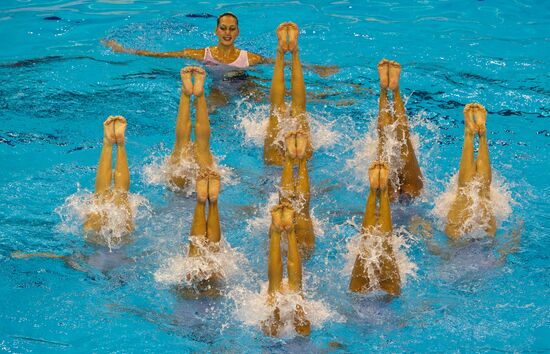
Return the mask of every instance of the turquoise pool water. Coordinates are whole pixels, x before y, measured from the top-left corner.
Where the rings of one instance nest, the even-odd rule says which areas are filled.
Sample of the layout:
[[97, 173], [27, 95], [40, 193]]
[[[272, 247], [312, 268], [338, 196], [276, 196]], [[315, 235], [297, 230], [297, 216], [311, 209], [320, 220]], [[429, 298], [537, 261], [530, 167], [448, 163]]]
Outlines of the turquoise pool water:
[[[410, 1], [381, 2], [343, 1], [317, 3], [313, 1], [212, 2], [140, 1], [7, 1], [0, 3], [0, 115], [3, 121], [0, 130], [0, 264], [0, 349], [9, 352], [141, 352], [231, 351], [240, 352], [284, 351], [399, 352], [544, 352], [550, 350], [549, 311], [549, 138], [549, 3], [544, 1]], [[116, 38], [126, 45], [154, 50], [170, 50], [214, 44], [215, 18], [188, 14], [216, 14], [232, 11], [240, 17], [241, 34], [237, 46], [271, 57], [276, 49], [274, 30], [281, 21], [294, 20], [301, 28], [301, 56], [304, 63], [339, 65], [341, 72], [324, 79], [309, 71], [305, 78], [308, 91], [317, 95], [308, 102], [317, 150], [310, 165], [313, 211], [319, 236], [315, 255], [304, 264], [304, 292], [314, 312], [311, 338], [267, 338], [255, 323], [261, 312], [260, 290], [267, 280], [267, 210], [281, 172], [262, 163], [261, 126], [268, 108], [267, 102], [239, 96], [211, 115], [213, 151], [224, 168], [224, 186], [220, 199], [223, 236], [227, 243], [228, 282], [221, 298], [193, 300], [180, 298], [167, 280], [178, 275], [171, 265], [186, 245], [195, 198], [174, 194], [158, 182], [160, 162], [172, 146], [179, 93], [179, 69], [191, 61], [137, 57], [112, 53], [99, 43], [100, 38]], [[412, 218], [421, 217], [434, 225], [433, 241], [442, 251], [436, 253], [421, 234], [403, 233], [410, 275], [399, 298], [389, 302], [379, 296], [355, 296], [347, 292], [346, 254], [356, 232], [352, 224], [363, 213], [367, 188], [365, 172], [368, 165], [378, 98], [376, 63], [383, 57], [398, 60], [403, 66], [401, 85], [418, 145], [418, 156], [428, 185], [423, 196], [411, 205], [394, 205], [393, 224], [407, 228]], [[112, 252], [85, 244], [68, 197], [85, 196], [93, 187], [104, 118], [119, 113], [128, 119], [127, 141], [133, 193], [145, 199], [133, 243]], [[494, 244], [476, 239], [462, 247], [450, 246], [439, 229], [442, 199], [451, 188], [448, 183], [457, 171], [462, 144], [462, 108], [475, 100], [488, 107], [489, 144], [501, 222]], [[68, 256], [68, 265], [58, 259], [11, 259], [12, 251], [53, 253]], [[249, 73], [267, 93], [272, 67], [257, 67]], [[518, 247], [512, 247], [516, 230], [522, 233]]]

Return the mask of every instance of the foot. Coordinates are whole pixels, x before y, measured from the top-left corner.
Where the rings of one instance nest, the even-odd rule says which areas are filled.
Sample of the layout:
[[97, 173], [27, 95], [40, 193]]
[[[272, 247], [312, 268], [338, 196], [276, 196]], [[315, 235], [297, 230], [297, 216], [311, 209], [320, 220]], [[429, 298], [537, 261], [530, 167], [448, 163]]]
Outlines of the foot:
[[389, 81], [388, 86], [390, 90], [395, 91], [399, 89], [399, 81], [400, 77], [401, 67], [399, 63], [395, 61], [389, 61]]
[[220, 175], [216, 172], [212, 170], [209, 171], [208, 180], [208, 199], [210, 203], [214, 203], [217, 202], [220, 189]]
[[374, 161], [369, 168], [368, 173], [369, 174], [370, 188], [372, 190], [378, 190], [378, 189], [380, 185], [379, 166], [380, 162], [378, 161]]
[[380, 85], [381, 89], [387, 89], [389, 84], [389, 61], [386, 59], [382, 59], [378, 64], [378, 69], [380, 81]]
[[288, 42], [287, 35], [288, 37], [287, 30], [287, 23], [285, 22], [279, 25], [276, 30], [276, 34], [278, 39], [278, 44], [277, 51], [278, 51], [284, 54], [288, 51]]
[[381, 191], [383, 191], [387, 190], [388, 186], [389, 174], [389, 169], [386, 163], [380, 161], [379, 166], [379, 187]]
[[283, 230], [286, 231], [290, 230], [294, 225], [294, 211], [292, 207], [289, 203], [281, 203], [282, 209], [282, 217], [281, 221]]
[[297, 150], [296, 137], [297, 139], [296, 132], [290, 132], [286, 134], [285, 139], [285, 150], [286, 156], [287, 156], [292, 159], [296, 159]]
[[115, 116], [114, 118], [113, 116], [114, 124], [114, 133], [116, 141], [117, 146], [123, 146], [125, 141], [125, 131], [127, 124], [127, 123], [124, 117], [120, 116]]
[[288, 50], [292, 53], [296, 52], [298, 49], [298, 38], [299, 30], [298, 26], [294, 23], [293, 22], [289, 22], [287, 23], [288, 43]]
[[193, 89], [193, 94], [197, 97], [203, 96], [204, 94], [204, 84], [206, 76], [206, 73], [204, 69], [200, 67], [193, 67], [193, 76], [194, 80]]
[[272, 220], [272, 225], [277, 232], [282, 232], [283, 230], [282, 215], [282, 209], [283, 209], [281, 205], [276, 205], [272, 208], [271, 212]]
[[467, 104], [464, 109], [464, 118], [465, 128], [466, 132], [470, 134], [474, 134], [478, 131], [478, 127], [474, 121], [474, 111], [476, 108], [476, 104]]
[[192, 66], [188, 66], [182, 69], [181, 68], [180, 74], [182, 82], [182, 91], [185, 95], [190, 96], [193, 94], [193, 89], [192, 76], [194, 68]]
[[486, 118], [487, 112], [484, 106], [480, 104], [473, 104], [473, 114], [475, 121], [475, 123], [478, 129], [478, 133], [480, 136], [486, 134]]
[[301, 160], [301, 159], [305, 158], [308, 142], [308, 134], [303, 130], [298, 130], [296, 133], [296, 157]]
[[208, 182], [209, 172], [206, 170], [202, 170], [197, 174], [196, 181], [196, 189], [197, 201], [200, 203], [205, 203], [208, 197]]
[[114, 131], [114, 126], [115, 116], [109, 116], [104, 122], [103, 124], [104, 128], [104, 143], [111, 146], [115, 144], [116, 144], [116, 139]]

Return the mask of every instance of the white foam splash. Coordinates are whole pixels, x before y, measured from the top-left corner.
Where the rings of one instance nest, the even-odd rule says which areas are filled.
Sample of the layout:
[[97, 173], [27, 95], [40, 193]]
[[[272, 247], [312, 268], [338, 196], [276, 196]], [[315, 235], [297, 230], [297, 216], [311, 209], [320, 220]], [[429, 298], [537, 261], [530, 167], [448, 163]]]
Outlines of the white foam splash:
[[275, 307], [279, 308], [280, 312], [280, 316], [283, 326], [280, 330], [281, 337], [292, 337], [296, 335], [293, 325], [293, 316], [296, 306], [299, 305], [303, 308], [306, 317], [311, 323], [312, 330], [320, 328], [329, 320], [336, 321], [341, 321], [341, 317], [332, 312], [323, 301], [307, 298], [307, 294], [303, 297], [297, 293], [291, 292], [286, 292], [279, 294], [274, 298], [275, 302], [271, 305], [267, 303], [268, 295], [268, 283], [266, 282], [261, 285], [261, 289], [259, 293], [253, 291], [243, 287], [236, 287], [227, 294], [235, 303], [235, 317], [248, 326], [261, 327], [263, 322], [269, 319], [272, 314]]
[[[248, 101], [242, 100], [237, 103], [237, 116], [240, 123], [234, 127], [241, 129], [245, 135], [244, 144], [255, 145], [253, 146], [263, 147], [267, 129], [270, 111], [270, 105], [263, 105], [253, 104]], [[334, 122], [326, 120], [327, 113], [322, 113], [308, 112], [308, 121], [310, 126], [312, 146], [315, 150], [327, 148], [336, 144], [340, 141], [341, 135], [334, 127]], [[288, 132], [296, 130], [298, 126], [298, 121], [289, 117], [289, 112], [281, 112], [278, 116], [278, 125], [280, 129], [274, 144], [284, 147], [284, 137]]]
[[[493, 171], [492, 183], [490, 189], [490, 200], [489, 205], [498, 225], [509, 218], [512, 212], [511, 205], [514, 201], [507, 184], [503, 177]], [[483, 234], [488, 225], [489, 220], [484, 219], [481, 205], [483, 201], [479, 194], [480, 184], [481, 183], [478, 179], [474, 179], [464, 187], [463, 191], [472, 202], [468, 208], [470, 217], [463, 222], [463, 230], [468, 230], [468, 234], [472, 235]], [[435, 201], [435, 205], [431, 213], [436, 217], [438, 228], [442, 230], [445, 228], [448, 213], [454, 201], [458, 191], [458, 171], [446, 185], [445, 190], [439, 195]]]
[[[373, 229], [356, 235], [348, 242], [347, 247], [348, 252], [345, 254], [346, 264], [342, 271], [343, 276], [350, 277], [357, 256], [360, 255], [365, 261], [365, 267], [371, 281], [371, 291], [379, 288], [377, 275], [380, 268], [380, 260], [385, 253], [383, 246], [383, 241], [386, 236], [378, 229]], [[392, 231], [390, 242], [400, 275], [401, 285], [403, 287], [409, 278], [416, 278], [416, 273], [418, 268], [416, 264], [410, 260], [407, 253], [413, 243], [417, 241], [412, 234], [402, 226]], [[354, 224], [353, 220], [348, 222]]]
[[187, 287], [192, 287], [202, 281], [210, 279], [214, 276], [220, 276], [225, 279], [237, 275], [240, 271], [247, 263], [246, 259], [243, 255], [232, 248], [222, 239], [219, 244], [219, 249], [213, 252], [204, 242], [200, 242], [205, 236], [191, 236], [190, 238], [198, 247], [200, 252], [200, 256], [194, 257], [187, 256], [188, 252], [188, 246], [184, 247], [181, 252], [167, 259], [165, 264], [155, 272], [154, 277], [157, 282], [167, 285], [183, 285]]
[[[162, 147], [147, 159], [150, 161], [143, 166], [143, 179], [146, 184], [165, 186], [174, 191], [180, 192], [189, 196], [195, 192], [196, 176], [199, 168], [193, 158], [183, 159], [176, 164], [170, 163], [170, 151]], [[218, 157], [214, 156], [214, 162], [213, 170], [219, 173], [222, 186], [239, 184], [239, 180], [232, 168], [220, 164], [220, 161], [223, 161], [223, 157]], [[183, 189], [173, 184], [170, 180], [173, 176], [186, 178], [189, 182]]]
[[55, 211], [61, 218], [61, 222], [58, 227], [61, 232], [75, 234], [83, 234], [83, 224], [90, 214], [98, 214], [106, 216], [106, 222], [102, 227], [98, 234], [88, 238], [103, 244], [107, 245], [109, 249], [118, 248], [125, 243], [127, 236], [127, 232], [128, 218], [133, 218], [134, 222], [143, 218], [151, 214], [152, 209], [146, 198], [137, 194], [128, 193], [128, 199], [131, 212], [131, 216], [124, 207], [118, 206], [114, 203], [114, 197], [102, 203], [96, 203], [94, 193], [86, 190], [82, 190], [78, 187], [77, 192], [66, 198], [64, 204], [56, 208]]
[[[357, 183], [352, 183], [348, 185], [348, 189], [357, 192], [364, 192], [369, 183], [368, 170], [373, 161], [379, 160], [378, 153], [378, 146], [379, 140], [377, 128], [378, 111], [372, 117], [367, 131], [362, 138], [352, 140], [353, 157], [345, 162], [345, 170], [350, 171]], [[429, 166], [430, 157], [437, 154], [438, 144], [434, 143], [440, 138], [440, 130], [436, 125], [425, 119], [426, 112], [420, 112], [408, 118], [410, 140], [422, 171], [424, 183], [424, 189], [423, 193], [426, 194], [425, 190], [430, 186], [429, 179], [425, 172], [430, 170], [425, 167]], [[404, 162], [401, 158], [401, 147], [402, 141], [397, 135], [396, 130], [398, 123], [397, 121], [384, 127], [384, 132], [387, 139], [381, 152], [380, 160], [387, 163], [390, 171], [389, 180], [394, 190], [398, 189], [400, 183], [397, 172], [403, 167]], [[421, 139], [419, 133], [413, 130], [420, 129], [425, 130], [430, 137]]]

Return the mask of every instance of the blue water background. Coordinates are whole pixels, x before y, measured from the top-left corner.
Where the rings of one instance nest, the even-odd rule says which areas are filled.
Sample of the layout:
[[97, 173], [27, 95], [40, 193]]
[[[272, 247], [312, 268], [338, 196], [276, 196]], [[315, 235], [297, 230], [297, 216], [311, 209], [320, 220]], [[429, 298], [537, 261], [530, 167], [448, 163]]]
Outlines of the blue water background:
[[[316, 352], [329, 349], [329, 342], [338, 342], [343, 352], [549, 351], [549, 202], [550, 30], [549, 1], [333, 1], [190, 2], [164, 1], [7, 1], [0, 2], [0, 206], [0, 348], [9, 352], [176, 352], [202, 350], [243, 352], [282, 351]], [[217, 14], [228, 11], [239, 14], [241, 30], [238, 46], [269, 57], [275, 53], [275, 28], [281, 21], [294, 20], [302, 29], [300, 44], [302, 60], [307, 63], [339, 65], [341, 72], [325, 79], [307, 71], [305, 78], [308, 92], [329, 93], [327, 98], [309, 103], [307, 109], [318, 114], [346, 139], [316, 153], [311, 162], [312, 204], [317, 216], [326, 220], [325, 235], [319, 239], [315, 256], [304, 264], [305, 288], [311, 298], [323, 300], [342, 319], [314, 327], [310, 338], [267, 339], [258, 328], [244, 325], [235, 318], [233, 302], [229, 298], [186, 300], [155, 282], [153, 275], [166, 251], [162, 240], [174, 245], [186, 243], [194, 201], [143, 182], [143, 165], [154, 153], [173, 144], [180, 81], [177, 70], [192, 61], [138, 57], [112, 53], [99, 43], [100, 38], [116, 38], [126, 45], [154, 50], [171, 50], [215, 44], [215, 18], [185, 17], [189, 14]], [[346, 291], [349, 276], [340, 274], [344, 264], [341, 252], [354, 231], [341, 225], [354, 216], [361, 216], [366, 195], [346, 188], [358, 180], [343, 166], [352, 157], [351, 142], [361, 138], [376, 115], [378, 89], [376, 63], [385, 56], [403, 64], [402, 93], [410, 97], [406, 105], [410, 116], [417, 114], [437, 127], [437, 137], [429, 128], [417, 131], [431, 146], [423, 145], [418, 157], [434, 191], [428, 201], [394, 208], [394, 224], [406, 225], [414, 213], [429, 219], [434, 199], [458, 167], [462, 141], [462, 108], [467, 102], [482, 102], [488, 109], [489, 146], [493, 167], [506, 182], [514, 198], [513, 213], [497, 234], [497, 244], [522, 221], [524, 225], [519, 251], [500, 263], [493, 247], [478, 245], [453, 250], [439, 231], [434, 237], [453, 255], [449, 260], [429, 253], [421, 240], [412, 246], [411, 258], [419, 267], [417, 279], [407, 283], [400, 298], [391, 302], [352, 296]], [[103, 120], [110, 114], [121, 114], [128, 118], [127, 144], [133, 191], [147, 197], [155, 211], [137, 227], [136, 242], [115, 254], [117, 266], [92, 265], [87, 273], [78, 272], [56, 259], [11, 260], [11, 251], [93, 254], [81, 237], [59, 231], [60, 219], [54, 211], [80, 186], [92, 190], [100, 148]], [[248, 259], [241, 285], [253, 290], [266, 280], [266, 235], [249, 235], [246, 222], [264, 205], [279, 179], [279, 169], [263, 167], [261, 148], [246, 143], [234, 101], [212, 115], [212, 150], [238, 175], [239, 183], [224, 189], [219, 200], [224, 237]], [[253, 72], [267, 91], [272, 70], [268, 65]], [[341, 100], [352, 100], [354, 105], [338, 106]]]

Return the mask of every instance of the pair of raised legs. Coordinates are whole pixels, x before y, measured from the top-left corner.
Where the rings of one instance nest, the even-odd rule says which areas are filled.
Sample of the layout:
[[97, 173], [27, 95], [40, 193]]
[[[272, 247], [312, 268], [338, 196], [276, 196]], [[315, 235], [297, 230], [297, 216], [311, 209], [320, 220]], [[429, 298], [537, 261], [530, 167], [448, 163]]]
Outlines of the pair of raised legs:
[[[302, 266], [299, 252], [294, 223], [295, 213], [291, 205], [287, 202], [283, 202], [272, 209], [271, 213], [272, 217], [272, 221], [269, 232], [270, 239], [268, 267], [268, 301], [272, 306], [276, 301], [277, 295], [285, 291], [301, 294], [302, 288]], [[293, 318], [293, 324], [297, 333], [303, 335], [310, 335], [310, 324], [301, 305], [296, 305]], [[263, 329], [266, 334], [272, 336], [278, 335], [283, 324], [280, 317], [280, 309], [275, 307], [272, 314], [269, 319], [262, 324]], [[281, 235], [286, 234], [288, 241], [287, 266], [287, 272], [288, 278], [287, 289], [283, 289], [283, 269], [281, 251]]]
[[[471, 208], [473, 203], [472, 196], [468, 192], [468, 185], [477, 178], [479, 182], [479, 187], [476, 192], [480, 200], [480, 211], [482, 221], [487, 223], [486, 231], [489, 235], [494, 236], [496, 232], [496, 221], [490, 206], [490, 187], [492, 179], [492, 174], [488, 149], [486, 133], [486, 110], [481, 104], [467, 104], [464, 109], [465, 130], [464, 135], [464, 142], [460, 164], [458, 178], [458, 185], [457, 194], [448, 213], [447, 222], [445, 233], [454, 240], [470, 230], [465, 229], [464, 225], [467, 220], [472, 217], [473, 210]], [[474, 139], [477, 134], [479, 145], [477, 159], [474, 158]]]
[[[396, 136], [400, 145], [400, 161], [397, 172], [398, 180], [396, 184], [398, 190], [394, 190], [391, 182], [388, 188], [392, 199], [404, 194], [414, 197], [419, 195], [423, 187], [422, 176], [410, 137], [410, 134], [406, 112], [399, 88], [399, 84], [401, 68], [400, 64], [394, 61], [389, 61], [383, 58], [378, 65], [378, 69], [380, 80], [380, 91], [378, 125], [379, 144], [378, 147], [378, 157], [380, 160], [389, 137], [386, 127], [397, 122], [396, 127]], [[390, 109], [388, 94], [388, 90], [392, 91], [393, 99], [393, 115]]]
[[[366, 206], [362, 228], [362, 237], [366, 238], [371, 237], [381, 237], [382, 252], [380, 258], [377, 260], [378, 264], [374, 266], [374, 275], [377, 279], [378, 284], [381, 289], [392, 295], [397, 296], [400, 294], [400, 276], [391, 242], [392, 232], [392, 225], [389, 192], [389, 170], [386, 164], [381, 162], [375, 161], [369, 169], [370, 190]], [[376, 281], [369, 276], [367, 263], [370, 258], [370, 250], [366, 249], [357, 256], [352, 272], [349, 290], [356, 292], [365, 292], [373, 290]], [[377, 214], [377, 198], [379, 205], [379, 209]]]
[[306, 154], [307, 158], [311, 158], [312, 150], [309, 134], [309, 125], [307, 120], [306, 107], [306, 94], [301, 63], [299, 58], [298, 41], [298, 36], [299, 30], [296, 24], [289, 22], [285, 22], [278, 26], [276, 31], [278, 42], [270, 93], [271, 106], [266, 135], [264, 143], [264, 161], [268, 164], [282, 165], [284, 158], [284, 150], [278, 143], [281, 126], [288, 119], [286, 116], [287, 108], [284, 98], [285, 94], [284, 61], [285, 52], [290, 52], [292, 57], [291, 64], [291, 92], [290, 119], [296, 120], [296, 129], [300, 129], [306, 133], [308, 137], [308, 142]]
[[[218, 197], [220, 189], [220, 178], [219, 174], [210, 169], [203, 169], [198, 174], [196, 180], [196, 194], [197, 200], [190, 235], [194, 237], [190, 238], [189, 256], [193, 257], [201, 255], [201, 248], [207, 247], [212, 251], [217, 251], [221, 237], [221, 232], [218, 208]], [[206, 203], [208, 200], [208, 217], [206, 217]]]
[[[126, 228], [125, 232], [130, 233], [134, 228], [131, 209], [128, 198], [128, 192], [130, 185], [130, 177], [125, 147], [125, 131], [127, 123], [124, 117], [120, 116], [109, 116], [107, 120], [103, 123], [104, 129], [103, 145], [97, 169], [96, 176], [94, 203], [99, 204], [112, 202], [126, 212]], [[84, 223], [84, 229], [86, 232], [99, 233], [101, 229], [107, 222], [109, 216], [102, 212], [95, 212], [88, 215]], [[116, 145], [116, 157], [114, 173], [112, 170], [112, 161], [113, 149]], [[114, 174], [114, 186], [110, 187], [113, 179]]]
[[[306, 154], [308, 138], [307, 133], [301, 130], [288, 133], [285, 138], [285, 155], [281, 180], [281, 185], [280, 202], [285, 202], [293, 204], [297, 209], [295, 219], [295, 231], [298, 244], [302, 255], [306, 256], [314, 249], [315, 243], [314, 233], [312, 220], [310, 214], [310, 187]], [[294, 164], [298, 160], [298, 171], [297, 178], [294, 177]]]
[[[182, 86], [176, 125], [176, 139], [173, 151], [169, 159], [169, 164], [175, 167], [190, 160], [194, 159], [200, 169], [208, 169], [212, 167], [213, 163], [213, 159], [210, 150], [210, 125], [209, 121], [208, 110], [204, 93], [204, 83], [206, 76], [206, 72], [200, 67], [189, 66], [180, 71]], [[169, 182], [180, 188], [184, 188], [190, 182], [190, 177], [178, 171], [178, 173], [173, 172], [169, 177]], [[195, 141], [193, 145], [191, 142], [191, 132], [192, 126], [190, 114], [191, 110], [191, 96], [195, 96], [196, 117], [195, 122]]]

